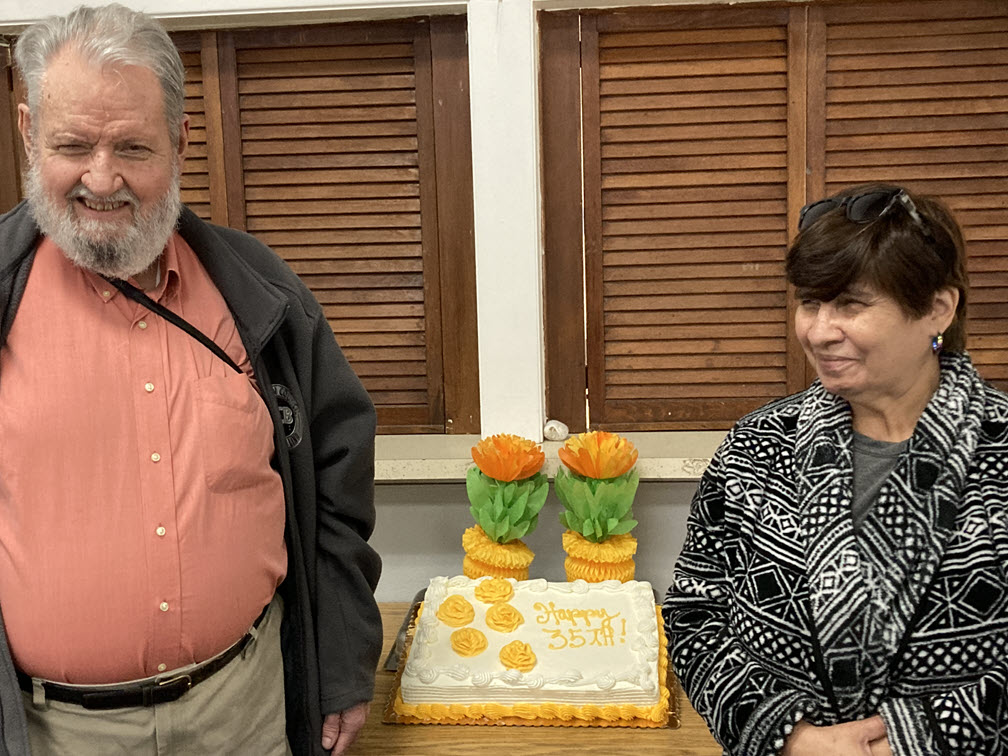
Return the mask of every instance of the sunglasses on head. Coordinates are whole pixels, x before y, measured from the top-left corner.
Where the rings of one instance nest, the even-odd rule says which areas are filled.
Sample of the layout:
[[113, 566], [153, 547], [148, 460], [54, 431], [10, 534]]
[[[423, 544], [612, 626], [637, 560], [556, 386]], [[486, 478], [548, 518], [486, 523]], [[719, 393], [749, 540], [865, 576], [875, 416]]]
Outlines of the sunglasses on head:
[[876, 221], [895, 207], [902, 207], [925, 235], [930, 236], [930, 230], [906, 191], [902, 189], [873, 191], [846, 197], [824, 199], [807, 205], [800, 210], [798, 231], [804, 231], [829, 212], [839, 208], [843, 208], [849, 221], [858, 224], [867, 224]]

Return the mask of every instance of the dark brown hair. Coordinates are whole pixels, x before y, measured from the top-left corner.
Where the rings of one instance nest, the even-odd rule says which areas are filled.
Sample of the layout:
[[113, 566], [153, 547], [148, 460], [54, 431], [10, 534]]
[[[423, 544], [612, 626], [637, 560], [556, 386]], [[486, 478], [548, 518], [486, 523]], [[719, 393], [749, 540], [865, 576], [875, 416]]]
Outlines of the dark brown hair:
[[[921, 318], [930, 311], [935, 294], [947, 286], [959, 290], [959, 299], [954, 320], [944, 334], [944, 348], [953, 351], [964, 351], [968, 280], [963, 236], [950, 210], [937, 198], [913, 194], [904, 189], [918, 210], [926, 229], [922, 228], [902, 205], [892, 207], [876, 220], [863, 224], [849, 221], [843, 207], [830, 210], [797, 235], [787, 253], [785, 270], [787, 281], [795, 286], [800, 297], [829, 301], [857, 283], [864, 283], [893, 298], [910, 318]], [[837, 199], [878, 191], [900, 191], [897, 185], [873, 183], [850, 187], [833, 196]]]

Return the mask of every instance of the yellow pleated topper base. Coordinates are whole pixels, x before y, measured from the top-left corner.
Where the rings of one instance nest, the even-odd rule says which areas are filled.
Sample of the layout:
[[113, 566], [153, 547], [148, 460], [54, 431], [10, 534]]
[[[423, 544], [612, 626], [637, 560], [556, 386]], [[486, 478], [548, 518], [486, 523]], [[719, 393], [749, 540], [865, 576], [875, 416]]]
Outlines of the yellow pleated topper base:
[[553, 582], [492, 577], [473, 579], [462, 577], [435, 577], [427, 589], [392, 706], [398, 722], [462, 724], [507, 724], [585, 726], [664, 727], [669, 723], [670, 696], [667, 684], [667, 656], [661, 620], [650, 584], [642, 581]]

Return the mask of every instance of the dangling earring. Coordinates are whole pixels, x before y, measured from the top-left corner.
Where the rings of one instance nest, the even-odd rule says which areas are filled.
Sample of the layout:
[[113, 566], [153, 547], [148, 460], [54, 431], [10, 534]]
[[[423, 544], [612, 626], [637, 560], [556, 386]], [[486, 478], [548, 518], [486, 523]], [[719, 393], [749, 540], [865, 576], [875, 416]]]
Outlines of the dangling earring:
[[943, 347], [943, 333], [939, 333], [933, 337], [931, 345], [932, 350], [933, 354], [938, 355], [942, 351]]

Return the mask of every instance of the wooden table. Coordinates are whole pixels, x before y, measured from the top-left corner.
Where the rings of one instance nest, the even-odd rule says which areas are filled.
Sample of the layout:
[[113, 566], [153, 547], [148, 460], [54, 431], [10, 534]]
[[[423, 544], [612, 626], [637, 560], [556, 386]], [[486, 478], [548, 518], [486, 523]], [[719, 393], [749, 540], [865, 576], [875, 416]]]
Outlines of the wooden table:
[[[676, 730], [667, 729], [655, 730], [644, 729], [499, 726], [423, 725], [382, 724], [382, 714], [395, 677], [380, 666], [376, 673], [375, 698], [367, 724], [350, 752], [354, 756], [369, 754], [388, 756], [420, 756], [431, 754], [438, 756], [551, 756], [555, 754], [576, 754], [580, 756], [609, 756], [621, 754], [662, 754], [672, 756], [720, 756], [721, 752], [702, 719], [694, 711], [684, 696], [680, 696], [681, 727]], [[396, 634], [410, 603], [381, 603], [384, 634], [382, 662], [394, 643]]]

